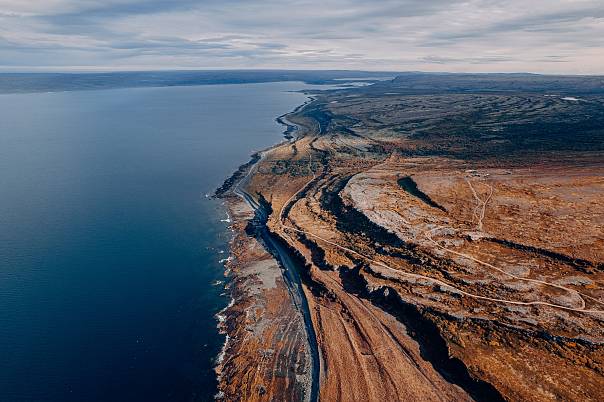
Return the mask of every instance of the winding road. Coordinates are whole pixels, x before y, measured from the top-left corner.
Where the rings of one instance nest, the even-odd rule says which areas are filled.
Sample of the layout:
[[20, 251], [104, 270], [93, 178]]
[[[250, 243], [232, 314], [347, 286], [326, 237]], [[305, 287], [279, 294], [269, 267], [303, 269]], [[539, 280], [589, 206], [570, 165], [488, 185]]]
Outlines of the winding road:
[[[307, 336], [311, 359], [311, 379], [309, 397], [309, 402], [314, 402], [318, 401], [319, 389], [320, 367], [320, 357], [317, 341], [307, 300], [302, 287], [302, 282], [299, 274], [297, 265], [283, 245], [269, 232], [265, 224], [262, 231], [262, 237], [266, 245], [272, 249], [278, 256], [278, 259], [283, 271], [283, 278], [292, 296], [292, 300], [295, 306], [302, 315]], [[265, 159], [266, 153], [262, 151], [260, 159], [255, 164], [251, 166], [247, 173], [237, 184], [233, 189], [233, 193], [243, 199], [254, 211], [262, 216], [262, 218], [267, 218], [266, 211], [258, 201], [241, 187], [247, 185], [251, 175], [258, 165]]]

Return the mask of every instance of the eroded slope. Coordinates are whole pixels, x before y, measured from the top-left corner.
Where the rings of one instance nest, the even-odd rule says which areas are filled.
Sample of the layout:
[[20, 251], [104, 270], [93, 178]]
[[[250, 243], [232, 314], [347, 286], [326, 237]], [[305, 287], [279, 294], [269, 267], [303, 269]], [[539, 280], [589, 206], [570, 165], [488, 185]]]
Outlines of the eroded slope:
[[[301, 128], [294, 140], [267, 151], [246, 186], [247, 192], [267, 200], [272, 210], [266, 225], [297, 260], [320, 354], [320, 400], [383, 400], [604, 400], [604, 348], [603, 195], [604, 103], [592, 78], [578, 84], [548, 82], [518, 90], [516, 81], [508, 90], [488, 93], [422, 84], [421, 91], [397, 82], [323, 95], [287, 118]], [[576, 89], [582, 93], [544, 93], [543, 84], [548, 91]]]

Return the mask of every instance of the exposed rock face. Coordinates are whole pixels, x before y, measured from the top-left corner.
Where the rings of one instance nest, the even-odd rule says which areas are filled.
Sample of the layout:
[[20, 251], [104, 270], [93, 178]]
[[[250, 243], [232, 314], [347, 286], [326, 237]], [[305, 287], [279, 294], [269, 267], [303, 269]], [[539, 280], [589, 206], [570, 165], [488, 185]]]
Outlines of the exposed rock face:
[[230, 214], [234, 219], [233, 229], [235, 234], [231, 243], [232, 259], [227, 265], [231, 272], [233, 301], [223, 314], [225, 318], [220, 327], [228, 336], [222, 358], [217, 367], [219, 378], [219, 389], [218, 400], [232, 401], [309, 400], [311, 379], [309, 348], [302, 317], [290, 296], [288, 288], [284, 282], [280, 265], [265, 248], [259, 239], [246, 232], [246, 228], [254, 218], [253, 210], [244, 201], [230, 196], [228, 203]]
[[[266, 225], [297, 263], [303, 296], [310, 313], [308, 318], [294, 307], [300, 304], [278, 275], [281, 271], [257, 241], [240, 231], [234, 242], [235, 290], [243, 295], [228, 312], [227, 328], [233, 340], [222, 367], [221, 389], [228, 400], [300, 400], [312, 397], [308, 384], [312, 378], [312, 342], [319, 349], [319, 398], [325, 401], [604, 400], [604, 97], [589, 91], [589, 103], [572, 103], [537, 93], [509, 91], [501, 94], [463, 93], [436, 88], [431, 92], [414, 93], [400, 81], [323, 95], [287, 118], [299, 127], [295, 141], [282, 144], [264, 153], [245, 183], [246, 193], [256, 195], [272, 206]], [[311, 346], [304, 325], [310, 320], [313, 328]], [[399, 86], [408, 93], [392, 95]]]

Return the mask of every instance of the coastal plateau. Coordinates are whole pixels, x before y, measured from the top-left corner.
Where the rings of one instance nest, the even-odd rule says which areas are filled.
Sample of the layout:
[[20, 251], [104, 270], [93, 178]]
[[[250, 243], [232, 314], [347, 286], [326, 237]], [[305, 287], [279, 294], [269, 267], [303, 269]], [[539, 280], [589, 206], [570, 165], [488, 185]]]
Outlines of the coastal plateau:
[[225, 199], [235, 224], [229, 263], [233, 301], [221, 326], [228, 338], [219, 366], [219, 399], [231, 401], [464, 401], [513, 401], [604, 401], [604, 78], [518, 75], [407, 74], [369, 86], [313, 93], [309, 102], [280, 120], [288, 126], [287, 140], [252, 157], [216, 193]]

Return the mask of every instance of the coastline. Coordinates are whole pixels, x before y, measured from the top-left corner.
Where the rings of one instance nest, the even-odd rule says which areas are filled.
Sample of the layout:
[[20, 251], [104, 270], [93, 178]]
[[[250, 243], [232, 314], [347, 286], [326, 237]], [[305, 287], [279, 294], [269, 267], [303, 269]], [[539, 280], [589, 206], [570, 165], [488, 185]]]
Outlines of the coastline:
[[[283, 136], [286, 140], [290, 141], [294, 138], [293, 134], [299, 128], [298, 125], [292, 122], [287, 117], [298, 112], [316, 99], [313, 95], [309, 95], [306, 101], [291, 111], [280, 116], [275, 119], [276, 122], [286, 127], [283, 132]], [[273, 148], [280, 144], [276, 144]]]
[[265, 222], [268, 215], [260, 203], [243, 190], [254, 170], [263, 159], [266, 153], [292, 140], [299, 126], [289, 120], [288, 116], [299, 111], [313, 101], [310, 95], [307, 100], [292, 111], [277, 117], [274, 121], [286, 127], [282, 134], [285, 139], [264, 150], [252, 153], [249, 161], [239, 167], [214, 193], [214, 197], [224, 200], [233, 237], [229, 243], [229, 256], [225, 261], [226, 289], [230, 290], [231, 299], [228, 306], [217, 314], [219, 332], [225, 335], [225, 341], [216, 361], [215, 369], [218, 382], [218, 390], [214, 400], [264, 400], [263, 395], [277, 396], [285, 400], [315, 400], [318, 393], [318, 361], [312, 357], [318, 354], [309, 340], [308, 331], [314, 332], [304, 294], [298, 277], [297, 286], [286, 264], [273, 254], [280, 254], [272, 240], [267, 238]]

